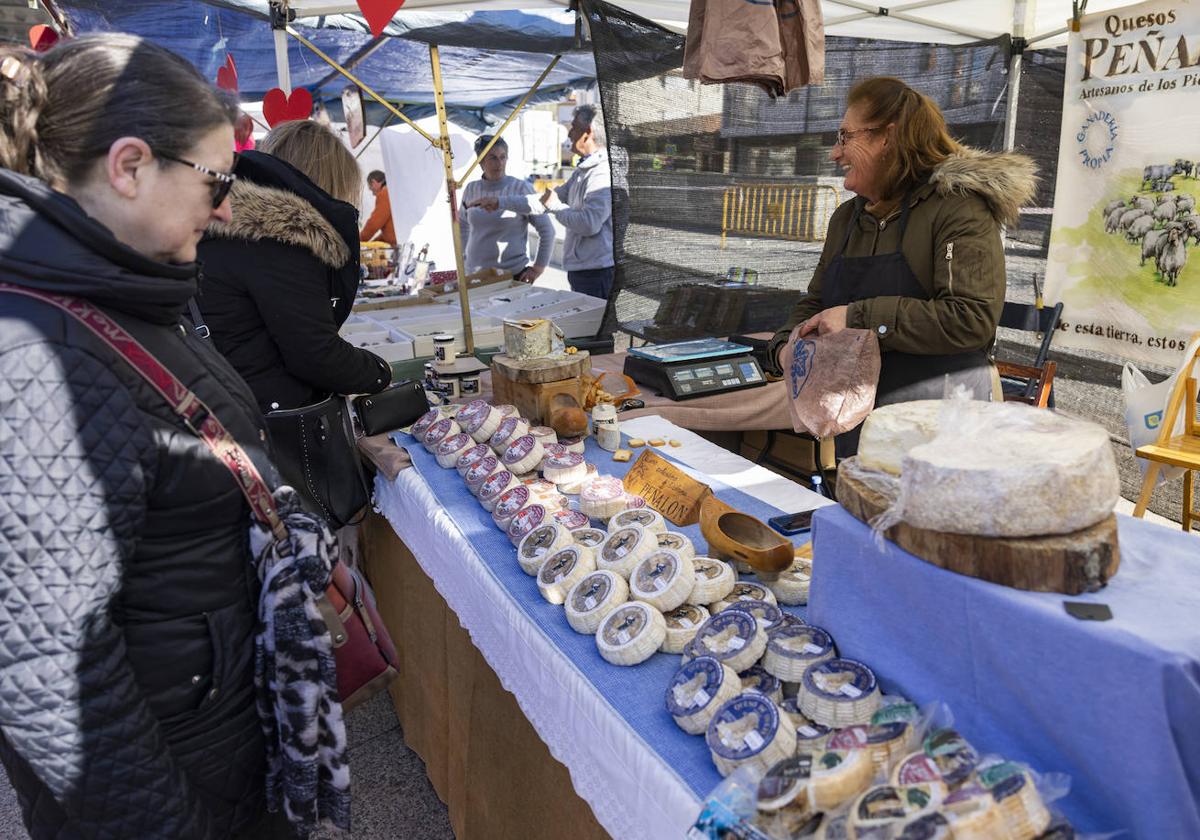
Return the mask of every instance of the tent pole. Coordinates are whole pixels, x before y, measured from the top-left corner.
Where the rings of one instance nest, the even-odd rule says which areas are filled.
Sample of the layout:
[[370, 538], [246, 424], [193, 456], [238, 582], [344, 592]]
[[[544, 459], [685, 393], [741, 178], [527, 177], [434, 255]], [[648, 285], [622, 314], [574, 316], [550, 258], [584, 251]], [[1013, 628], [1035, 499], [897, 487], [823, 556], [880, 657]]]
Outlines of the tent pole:
[[1012, 151], [1014, 147], [1019, 100], [1023, 53], [1027, 45], [1026, 37], [1027, 24], [1033, 20], [1035, 0], [1015, 0], [1013, 8], [1013, 27], [1008, 70], [1008, 91], [1004, 137], [1004, 151]]
[[453, 157], [445, 104], [443, 84], [438, 47], [435, 43], [429, 45], [436, 110], [440, 136], [438, 145], [442, 149], [446, 180], [447, 198], [450, 214], [461, 314], [467, 355], [473, 355], [475, 350], [464, 258], [462, 236], [458, 221], [457, 184], [453, 170]]
[[290, 70], [287, 49], [287, 33], [281, 29], [275, 29], [273, 33], [278, 85], [286, 94], [290, 95], [292, 88], [290, 80]]

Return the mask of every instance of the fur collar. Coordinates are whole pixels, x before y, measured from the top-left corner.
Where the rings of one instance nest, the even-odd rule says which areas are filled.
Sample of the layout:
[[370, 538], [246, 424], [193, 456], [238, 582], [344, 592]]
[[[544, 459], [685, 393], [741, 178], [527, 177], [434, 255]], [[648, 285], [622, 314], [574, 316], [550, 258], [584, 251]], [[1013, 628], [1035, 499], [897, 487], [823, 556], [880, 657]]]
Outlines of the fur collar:
[[232, 218], [230, 224], [214, 223], [207, 228], [206, 234], [211, 237], [255, 241], [269, 239], [304, 248], [322, 262], [334, 269], [341, 269], [351, 258], [349, 246], [329, 221], [311, 204], [299, 196], [287, 190], [256, 184], [246, 179], [238, 179], [231, 191]]
[[1027, 156], [1010, 152], [996, 153], [964, 147], [963, 152], [949, 157], [936, 167], [929, 181], [938, 194], [944, 196], [955, 194], [977, 193], [985, 200], [993, 217], [1002, 225], [1013, 226], [1018, 222], [1019, 209], [1029, 203], [1035, 195], [1038, 179], [1034, 162]]

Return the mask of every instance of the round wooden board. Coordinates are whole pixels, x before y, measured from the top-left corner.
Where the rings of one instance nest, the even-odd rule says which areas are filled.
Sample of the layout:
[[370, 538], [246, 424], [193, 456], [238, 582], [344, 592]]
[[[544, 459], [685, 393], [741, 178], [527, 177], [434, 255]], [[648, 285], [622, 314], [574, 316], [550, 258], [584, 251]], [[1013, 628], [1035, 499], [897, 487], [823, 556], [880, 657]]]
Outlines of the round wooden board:
[[[1059, 592], [1071, 595], [1100, 590], [1119, 569], [1119, 552], [1116, 519], [1114, 515], [1091, 527], [1067, 535], [1015, 538], [989, 537], [946, 533], [916, 528], [902, 522], [887, 531], [884, 535], [903, 549], [932, 564], [957, 573], [1023, 590]], [[891, 504], [890, 499], [839, 470], [836, 487], [838, 501], [855, 517], [867, 523]]]
[[504, 354], [498, 354], [492, 358], [493, 369], [498, 369], [509, 381], [529, 384], [542, 384], [574, 378], [591, 371], [590, 355], [586, 350], [568, 356], [527, 360], [513, 359]]

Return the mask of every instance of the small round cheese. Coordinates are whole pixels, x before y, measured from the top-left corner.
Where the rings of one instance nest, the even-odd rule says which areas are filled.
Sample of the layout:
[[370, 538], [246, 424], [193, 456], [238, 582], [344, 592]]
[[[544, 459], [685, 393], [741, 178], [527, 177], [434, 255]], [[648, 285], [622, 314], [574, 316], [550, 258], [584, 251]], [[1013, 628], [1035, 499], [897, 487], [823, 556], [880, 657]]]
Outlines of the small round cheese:
[[708, 557], [699, 556], [692, 558], [696, 580], [695, 585], [688, 599], [689, 604], [715, 604], [728, 596], [732, 591], [737, 579], [732, 567], [723, 561]]
[[634, 525], [611, 532], [597, 551], [597, 568], [613, 570], [628, 580], [639, 563], [657, 549], [657, 543], [653, 536], [648, 534], [639, 526]]
[[714, 613], [722, 611], [736, 601], [743, 600], [764, 601], [777, 606], [776, 598], [773, 593], [761, 584], [749, 581], [737, 581], [728, 595], [718, 603], [714, 603], [709, 609]]
[[[892, 765], [909, 752], [915, 741], [915, 735], [911, 726], [903, 721], [879, 725], [859, 725], [842, 728], [829, 737], [827, 743], [828, 749], [865, 749], [870, 753], [878, 774], [884, 779]], [[938, 781], [937, 786], [942, 796], [946, 792], [946, 786]]]
[[894, 785], [903, 785], [919, 783], [935, 783], [944, 784], [943, 776], [935, 760], [926, 754], [924, 750], [920, 749], [907, 755], [898, 761], [892, 769], [890, 780]]
[[546, 426], [535, 426], [530, 429], [530, 435], [535, 438], [543, 448], [548, 444], [554, 444], [558, 443], [557, 433], [551, 428]]
[[494, 510], [498, 500], [508, 490], [521, 484], [508, 470], [500, 469], [484, 480], [479, 488], [477, 497], [484, 509], [490, 513]]
[[624, 509], [625, 494], [622, 480], [611, 476], [601, 475], [584, 485], [580, 493], [580, 511], [591, 518], [606, 521]]
[[616, 665], [627, 666], [639, 664], [649, 658], [658, 650], [665, 638], [666, 630], [665, 620], [660, 612], [644, 602], [630, 601], [611, 612], [602, 622], [596, 633], [596, 643], [601, 656], [607, 661]]
[[[628, 584], [619, 574], [605, 570], [596, 570], [577, 582], [568, 594], [564, 605], [569, 625], [578, 633], [594, 635], [605, 618], [628, 600]], [[580, 546], [581, 550], [591, 552], [590, 548]]]
[[789, 568], [780, 573], [777, 579], [764, 583], [776, 598], [779, 604], [788, 605], [803, 605], [807, 603], [812, 573], [811, 560], [797, 558]]
[[439, 444], [435, 452], [436, 459], [439, 466], [447, 469], [454, 468], [460, 456], [474, 445], [469, 435], [461, 433], [445, 439]]
[[495, 433], [503, 418], [500, 412], [483, 400], [473, 400], [465, 405], [458, 413], [456, 419], [465, 432], [471, 436], [476, 442], [486, 442]]
[[749, 613], [758, 621], [760, 627], [769, 633], [774, 628], [782, 623], [782, 612], [776, 605], [763, 601], [739, 600], [731, 603], [726, 609], [737, 609]]
[[452, 418], [443, 418], [430, 426], [424, 435], [423, 442], [424, 447], [432, 454], [436, 454], [437, 447], [445, 440], [459, 434], [460, 429], [457, 423]]
[[537, 587], [543, 598], [551, 604], [559, 605], [563, 604], [570, 590], [579, 582], [595, 570], [594, 555], [589, 549], [572, 543], [547, 556], [537, 574]]
[[786, 625], [782, 623], [768, 634], [768, 641], [762, 664], [767, 671], [785, 682], [799, 683], [810, 666], [834, 658], [834, 642], [826, 631], [810, 625]]
[[704, 607], [686, 603], [663, 614], [667, 624], [667, 634], [661, 649], [665, 653], [678, 654], [682, 653], [687, 644], [694, 638], [700, 627], [709, 617], [709, 613]]
[[665, 699], [667, 710], [679, 727], [689, 734], [704, 734], [712, 718], [723, 705], [741, 694], [741, 683], [737, 674], [714, 658], [705, 656], [693, 660], [680, 667], [673, 677], [667, 689]]
[[624, 500], [624, 509], [631, 510], [645, 508], [649, 507], [648, 503], [645, 498], [639, 495], [626, 493]]
[[754, 665], [739, 674], [742, 686], [743, 692], [754, 692], [769, 698], [778, 705], [783, 701], [782, 684], [778, 678], [770, 674], [759, 665]]
[[564, 495], [559, 492], [553, 483], [540, 478], [533, 477], [525, 479], [521, 482], [530, 489], [532, 501], [545, 505], [549, 510], [569, 510], [569, 502]]
[[869, 788], [858, 796], [850, 808], [850, 825], [856, 836], [870, 836], [872, 829], [884, 830], [897, 827], [918, 817], [929, 814], [939, 805], [944, 797], [944, 790], [940, 791], [929, 785], [915, 785], [899, 787], [881, 785]]
[[562, 483], [559, 487], [560, 492], [570, 495], [579, 495], [588, 482], [597, 477], [598, 471], [595, 465], [588, 462], [585, 466], [585, 473], [583, 478], [577, 481]]
[[520, 417], [517, 407], [511, 404], [501, 404], [494, 407], [499, 411], [504, 419], [511, 417]]
[[694, 584], [694, 569], [690, 560], [686, 560], [670, 549], [657, 549], [638, 564], [632, 572], [629, 581], [632, 598], [649, 603], [661, 612], [667, 612], [675, 609], [685, 602]]
[[534, 529], [520, 541], [517, 552], [518, 563], [527, 575], [536, 576], [542, 564], [550, 554], [574, 542], [570, 531], [558, 523], [547, 523]]
[[608, 536], [607, 531], [590, 527], [582, 527], [584, 528], [572, 529], [572, 536], [577, 543], [593, 548], [599, 547]]
[[797, 697], [800, 710], [807, 718], [832, 728], [839, 728], [868, 722], [880, 705], [880, 693], [876, 677], [869, 667], [855, 660], [834, 658], [811, 666], [803, 675]]
[[494, 473], [504, 469], [499, 459], [491, 455], [484, 457], [467, 469], [463, 476], [466, 487], [472, 494], [477, 496], [481, 486], [485, 479]]
[[512, 518], [505, 532], [515, 547], [533, 530], [542, 525], [554, 522], [549, 510], [542, 505], [534, 503], [523, 508]]
[[497, 500], [492, 512], [493, 521], [500, 530], [506, 531], [513, 518], [521, 509], [533, 503], [529, 489], [525, 485], [519, 484], [502, 493]]
[[811, 721], [800, 712], [796, 704], [796, 697], [784, 698], [780, 706], [781, 710], [789, 716], [796, 728], [797, 734], [797, 751], [815, 753], [825, 750], [827, 740], [833, 730]]
[[566, 448], [567, 451], [581, 454], [585, 454], [585, 437], [581, 437], [565, 438], [560, 438], [559, 443]]
[[827, 750], [817, 755], [810, 778], [810, 794], [814, 808], [824, 810], [837, 808], [869, 786], [874, 776], [874, 764], [865, 750]]
[[543, 475], [545, 479], [559, 485], [582, 481], [587, 476], [587, 465], [582, 455], [565, 451], [560, 454], [551, 453], [546, 455], [541, 466]]
[[519, 475], [534, 470], [540, 463], [544, 455], [543, 445], [531, 435], [525, 435], [512, 442], [504, 452], [501, 459], [505, 466], [512, 472]]
[[655, 535], [666, 533], [666, 524], [661, 514], [649, 508], [625, 509], [612, 517], [608, 524], [610, 532], [632, 524], [639, 525], [649, 532]]
[[564, 508], [555, 511], [553, 515], [556, 521], [564, 525], [568, 530], [572, 531], [584, 529], [595, 530], [590, 528], [590, 520], [584, 515], [578, 511], [572, 510], [568, 508]]
[[715, 614], [702, 626], [692, 644], [697, 651], [705, 655], [710, 655], [727, 664], [737, 672], [744, 671], [758, 661], [766, 648], [767, 635], [759, 626], [755, 618], [747, 613], [739, 611], [729, 611]]
[[423, 443], [425, 434], [432, 425], [442, 419], [442, 412], [437, 408], [433, 408], [421, 416], [412, 426], [410, 432], [414, 438]]
[[467, 471], [485, 458], [493, 455], [491, 448], [485, 444], [476, 444], [461, 454], [455, 466], [459, 475], [465, 479]]
[[530, 424], [519, 417], [508, 417], [503, 419], [489, 440], [490, 447], [500, 455], [517, 439], [529, 433]]
[[787, 819], [795, 817], [803, 833], [795, 836], [814, 837], [819, 821], [823, 821], [824, 814], [812, 815], [808, 800], [808, 783], [814, 758], [813, 754], [799, 751], [794, 755], [790, 756], [772, 766], [759, 781], [755, 794], [755, 804], [758, 811], [770, 820], [776, 818]]
[[673, 550], [682, 557], [691, 560], [695, 557], [695, 553], [693, 545], [690, 539], [681, 533], [667, 531], [657, 535], [659, 547], [661, 548]]
[[775, 703], [760, 694], [745, 693], [727, 702], [716, 713], [706, 729], [706, 742], [718, 771], [726, 777], [740, 766], [751, 765], [763, 774], [772, 766], [795, 752], [796, 741], [794, 729], [789, 718], [781, 713]]

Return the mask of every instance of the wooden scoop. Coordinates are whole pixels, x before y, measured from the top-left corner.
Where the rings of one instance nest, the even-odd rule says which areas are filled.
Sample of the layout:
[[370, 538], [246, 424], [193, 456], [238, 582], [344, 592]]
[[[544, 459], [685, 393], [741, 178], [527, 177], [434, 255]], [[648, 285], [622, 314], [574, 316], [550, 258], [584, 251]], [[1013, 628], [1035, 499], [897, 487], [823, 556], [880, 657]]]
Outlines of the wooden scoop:
[[720, 559], [745, 562], [770, 580], [791, 566], [794, 560], [794, 548], [791, 542], [778, 534], [762, 521], [734, 509], [710, 494], [702, 503], [700, 514], [701, 531], [712, 554]]

